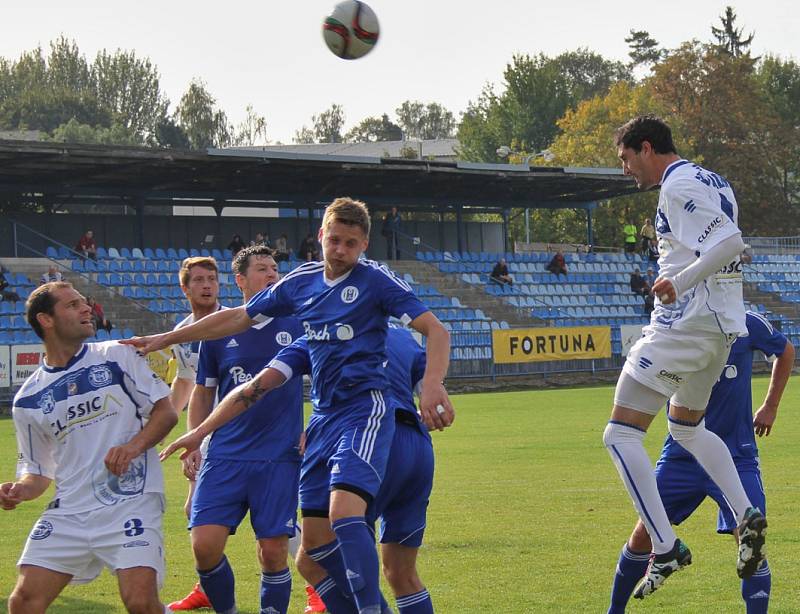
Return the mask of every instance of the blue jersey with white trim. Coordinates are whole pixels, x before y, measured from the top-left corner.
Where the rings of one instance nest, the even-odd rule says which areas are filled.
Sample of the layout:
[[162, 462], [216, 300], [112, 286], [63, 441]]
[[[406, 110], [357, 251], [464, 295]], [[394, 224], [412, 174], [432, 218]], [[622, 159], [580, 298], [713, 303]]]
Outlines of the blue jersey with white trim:
[[64, 368], [43, 365], [28, 378], [14, 398], [13, 413], [19, 453], [17, 475], [29, 474], [40, 475], [55, 480], [55, 500], [51, 505], [53, 514], [81, 513], [108, 506], [151, 492], [164, 494], [163, 478], [157, 452], [152, 448], [130, 462], [129, 469], [121, 476], [110, 474], [104, 461], [109, 449], [126, 443], [142, 430], [154, 404], [169, 395], [170, 389], [149, 367], [145, 359], [137, 355], [134, 348], [111, 341], [84, 345]]
[[386, 371], [389, 384], [389, 406], [397, 410], [403, 410], [416, 417], [418, 428], [426, 437], [430, 437], [427, 427], [422, 422], [417, 410], [414, 400], [414, 391], [423, 378], [427, 362], [425, 352], [408, 329], [389, 327], [387, 342], [387, 359]]
[[331, 413], [354, 396], [371, 389], [386, 390], [387, 382], [384, 371], [386, 336], [388, 317], [393, 316], [407, 323], [429, 310], [414, 294], [409, 285], [384, 266], [369, 260], [361, 260], [346, 274], [335, 280], [325, 279], [323, 262], [306, 263], [285, 276], [282, 280], [253, 297], [246, 307], [249, 316], [259, 322], [268, 316], [295, 315], [301, 322], [308, 341], [312, 380], [311, 399], [315, 412]]
[[[298, 441], [303, 428], [302, 395], [302, 380], [298, 378], [266, 394], [247, 410], [214, 432], [211, 437], [206, 457], [212, 459], [255, 461], [299, 461]], [[295, 317], [269, 318], [239, 334], [201, 343], [196, 384], [217, 389], [218, 398], [224, 398], [237, 386], [253, 379], [277, 353], [302, 335], [302, 328]]]
[[[754, 351], [758, 350], [764, 353], [769, 359], [782, 355], [788, 339], [759, 314], [748, 311], [746, 317], [748, 336], [737, 338], [731, 349], [728, 359], [718, 382], [714, 386], [705, 414], [706, 428], [715, 433], [725, 442], [734, 458], [752, 458], [758, 456], [753, 425], [751, 377]], [[662, 451], [661, 460], [694, 458], [668, 434]]]

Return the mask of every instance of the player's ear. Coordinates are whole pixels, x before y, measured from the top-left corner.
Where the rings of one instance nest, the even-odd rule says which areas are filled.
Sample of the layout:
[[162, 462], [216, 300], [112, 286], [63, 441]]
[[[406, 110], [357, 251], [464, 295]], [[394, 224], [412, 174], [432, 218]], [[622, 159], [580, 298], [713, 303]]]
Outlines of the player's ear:
[[318, 231], [318, 240], [321, 244], [323, 240], [324, 230], [324, 225], [321, 225]]
[[45, 329], [52, 328], [54, 324], [54, 317], [44, 312], [40, 312], [36, 314], [36, 318], [43, 330]]

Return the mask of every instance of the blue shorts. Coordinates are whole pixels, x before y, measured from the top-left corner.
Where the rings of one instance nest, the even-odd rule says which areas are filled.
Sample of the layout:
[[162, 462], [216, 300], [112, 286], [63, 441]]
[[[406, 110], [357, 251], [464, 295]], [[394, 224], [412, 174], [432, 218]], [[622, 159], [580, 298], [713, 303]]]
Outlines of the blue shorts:
[[189, 528], [205, 525], [228, 526], [231, 534], [235, 534], [236, 529], [249, 509], [251, 524], [257, 539], [269, 538], [284, 535], [293, 536], [296, 518], [299, 471], [299, 464], [295, 462], [243, 461], [216, 459], [204, 459], [192, 501]]
[[417, 426], [398, 419], [388, 462], [386, 476], [374, 500], [367, 510], [367, 521], [371, 526], [379, 516], [381, 521], [379, 538], [381, 543], [397, 543], [410, 547], [418, 547], [422, 544], [426, 523], [426, 513], [433, 484], [434, 468], [434, 453], [430, 436], [421, 432]]
[[300, 477], [300, 507], [305, 515], [327, 515], [331, 490], [335, 488], [356, 493], [369, 503], [377, 493], [384, 476], [395, 427], [394, 413], [388, 410], [381, 391], [373, 390], [359, 395], [346, 406], [339, 408], [335, 414], [312, 414], [306, 430], [306, 450], [302, 462]]
[[[731, 534], [736, 527], [737, 523], [720, 490], [697, 462], [692, 458], [675, 460], [659, 460], [655, 470], [658, 489], [668, 517], [672, 524], [678, 525], [689, 517], [708, 495], [718, 504], [720, 510], [718, 515], [717, 532]], [[737, 459], [735, 463], [745, 491], [752, 504], [766, 514], [766, 501], [757, 457], [750, 459]]]

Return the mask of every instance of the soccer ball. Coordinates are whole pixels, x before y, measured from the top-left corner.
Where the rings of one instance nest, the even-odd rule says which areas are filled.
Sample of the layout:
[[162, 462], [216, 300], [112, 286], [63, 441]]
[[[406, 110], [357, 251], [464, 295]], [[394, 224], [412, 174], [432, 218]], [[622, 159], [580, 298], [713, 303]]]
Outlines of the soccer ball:
[[379, 26], [377, 18], [372, 9], [365, 3], [358, 0], [345, 0], [336, 4], [330, 15], [326, 17], [323, 23], [323, 38], [330, 51], [340, 58], [347, 59], [356, 59], [362, 57], [371, 51], [377, 43], [379, 32]]

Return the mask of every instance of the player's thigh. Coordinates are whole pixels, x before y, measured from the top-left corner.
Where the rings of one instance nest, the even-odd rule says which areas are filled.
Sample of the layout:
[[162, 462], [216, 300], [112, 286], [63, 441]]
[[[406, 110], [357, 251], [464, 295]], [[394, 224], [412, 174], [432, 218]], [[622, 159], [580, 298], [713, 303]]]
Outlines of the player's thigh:
[[668, 396], [659, 391], [655, 390], [638, 380], [627, 371], [621, 372], [616, 385], [614, 395], [614, 404], [610, 420], [638, 427], [644, 430], [648, 429], [653, 419], [666, 404]]
[[[749, 461], [737, 461], [737, 471], [745, 491], [752, 506], [756, 507], [765, 514], [767, 514], [765, 493], [757, 458]], [[712, 481], [711, 485], [719, 494], [719, 500], [715, 497], [720, 509], [718, 516], [717, 532], [722, 533], [732, 533], [737, 527], [738, 522], [716, 486]]]
[[189, 523], [190, 528], [207, 525], [218, 525], [228, 527], [231, 534], [235, 534], [237, 528], [246, 514], [248, 507], [248, 463], [216, 459], [205, 459], [195, 487]]
[[708, 476], [694, 459], [658, 461], [655, 472], [658, 491], [668, 518], [672, 524], [679, 525], [692, 514], [709, 494], [707, 487]]
[[276, 537], [290, 537], [294, 535], [298, 502], [299, 472], [299, 464], [295, 462], [252, 462], [249, 470], [248, 503], [250, 510], [250, 521], [257, 540]]
[[158, 593], [158, 578], [156, 570], [150, 567], [133, 567], [117, 570], [117, 578], [120, 596], [128, 612], [156, 612], [160, 604]]
[[730, 351], [730, 346], [725, 336], [719, 335], [712, 337], [699, 337], [697, 341], [698, 346], [703, 348], [705, 355], [705, 364], [697, 363], [697, 369], [683, 374], [683, 380], [671, 399], [671, 405], [697, 412], [705, 411], [714, 385], [716, 384], [725, 365]]
[[330, 521], [327, 515], [324, 517], [316, 517], [304, 516], [302, 520], [302, 547], [306, 552], [330, 543], [337, 538], [331, 527]]
[[45, 611], [72, 579], [72, 575], [33, 565], [19, 565], [19, 573], [16, 584], [10, 599], [10, 614]]
[[418, 575], [416, 565], [418, 548], [405, 546], [400, 544], [381, 544], [381, 555], [384, 574], [396, 596], [410, 595], [421, 591], [424, 587]]

